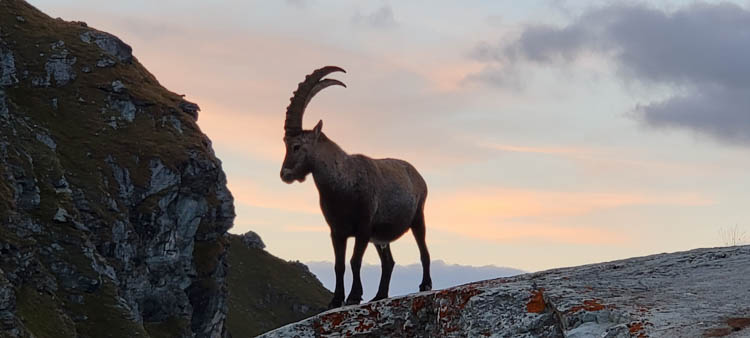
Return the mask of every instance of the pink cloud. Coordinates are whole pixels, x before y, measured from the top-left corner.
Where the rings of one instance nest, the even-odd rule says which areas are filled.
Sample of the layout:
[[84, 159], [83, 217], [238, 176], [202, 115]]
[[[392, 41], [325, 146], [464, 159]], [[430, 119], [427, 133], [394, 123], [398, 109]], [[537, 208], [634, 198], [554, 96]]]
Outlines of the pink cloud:
[[478, 189], [474, 191], [464, 190], [451, 193], [444, 191], [439, 194], [432, 194], [432, 199], [428, 201], [426, 209], [428, 222], [432, 227], [474, 238], [502, 242], [519, 239], [538, 240], [567, 243], [588, 243], [592, 244], [611, 243], [625, 243], [630, 239], [627, 234], [607, 229], [590, 221], [580, 221], [578, 217], [587, 215], [599, 210], [628, 206], [649, 205], [709, 206], [713, 201], [694, 193], [629, 193], [625, 192], [607, 193], [569, 192], [511, 189]]

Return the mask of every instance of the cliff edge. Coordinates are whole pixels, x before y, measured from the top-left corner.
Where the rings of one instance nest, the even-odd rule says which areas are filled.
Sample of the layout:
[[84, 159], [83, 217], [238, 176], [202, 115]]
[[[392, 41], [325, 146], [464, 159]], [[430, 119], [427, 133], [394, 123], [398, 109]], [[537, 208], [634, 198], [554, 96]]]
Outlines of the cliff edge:
[[225, 176], [208, 139], [197, 127], [198, 106], [163, 88], [132, 54], [132, 48], [115, 36], [89, 27], [84, 23], [53, 19], [22, 0], [1, 0], [0, 13], [0, 337], [90, 337], [181, 336], [214, 337], [226, 336], [227, 291], [226, 272], [227, 232], [234, 219], [233, 199], [227, 188]]
[[570, 268], [565, 268], [473, 283], [444, 290], [419, 293], [366, 304], [335, 309], [267, 333], [259, 337], [328, 337], [351, 336], [408, 337], [734, 337], [750, 337], [750, 245], [724, 248], [700, 249], [678, 253], [662, 254]]

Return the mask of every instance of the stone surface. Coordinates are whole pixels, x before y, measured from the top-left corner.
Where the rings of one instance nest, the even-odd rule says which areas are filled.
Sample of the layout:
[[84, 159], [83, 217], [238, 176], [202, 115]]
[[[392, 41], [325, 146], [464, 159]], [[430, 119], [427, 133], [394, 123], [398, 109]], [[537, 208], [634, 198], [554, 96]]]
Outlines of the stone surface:
[[750, 337], [750, 246], [705, 249], [635, 258], [605, 263], [553, 270], [474, 283], [439, 291], [431, 291], [354, 306], [335, 309], [267, 333], [260, 337], [328, 337], [351, 336], [468, 337], [685, 337], [719, 336]]
[[73, 68], [77, 60], [76, 57], [71, 55], [69, 51], [65, 48], [65, 44], [61, 39], [51, 45], [50, 48], [54, 54], [50, 55], [45, 65], [46, 79], [43, 85], [50, 86], [48, 85], [62, 86], [66, 85], [75, 79], [77, 76]]
[[9, 86], [14, 84], [18, 82], [17, 74], [16, 73], [15, 58], [11, 50], [7, 48], [4, 42], [0, 41], [0, 87], [5, 86]]
[[260, 249], [264, 249], [265, 245], [262, 240], [258, 234], [252, 231], [247, 232], [241, 236], [242, 242], [245, 245], [250, 248]]
[[88, 30], [79, 35], [82, 42], [89, 43], [94, 43], [104, 52], [109, 55], [114, 57], [121, 62], [129, 63], [133, 60], [132, 52], [132, 48], [115, 36], [107, 33], [93, 30]]

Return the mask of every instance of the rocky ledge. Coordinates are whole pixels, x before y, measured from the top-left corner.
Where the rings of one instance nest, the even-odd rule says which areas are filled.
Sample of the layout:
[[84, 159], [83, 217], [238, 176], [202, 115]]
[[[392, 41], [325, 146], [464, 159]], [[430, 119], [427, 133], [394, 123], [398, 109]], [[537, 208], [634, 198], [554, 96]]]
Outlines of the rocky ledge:
[[473, 283], [444, 290], [425, 292], [332, 310], [267, 333], [260, 337], [337, 337], [341, 336], [466, 337], [726, 337], [750, 337], [750, 245], [724, 248], [700, 249], [685, 252], [662, 254], [591, 265], [553, 270]]

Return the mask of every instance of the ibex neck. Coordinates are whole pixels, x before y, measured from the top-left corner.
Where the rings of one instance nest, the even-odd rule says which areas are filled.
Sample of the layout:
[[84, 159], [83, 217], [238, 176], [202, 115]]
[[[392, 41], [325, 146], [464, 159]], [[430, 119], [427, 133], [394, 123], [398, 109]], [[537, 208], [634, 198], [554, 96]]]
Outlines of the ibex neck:
[[315, 151], [316, 151], [312, 172], [313, 178], [319, 190], [323, 187], [330, 187], [340, 182], [345, 171], [344, 166], [349, 155], [338, 146], [337, 144], [321, 135], [321, 139], [317, 143]]

